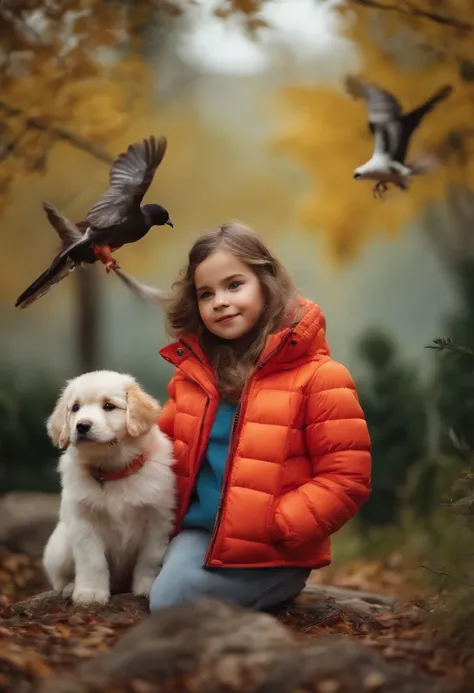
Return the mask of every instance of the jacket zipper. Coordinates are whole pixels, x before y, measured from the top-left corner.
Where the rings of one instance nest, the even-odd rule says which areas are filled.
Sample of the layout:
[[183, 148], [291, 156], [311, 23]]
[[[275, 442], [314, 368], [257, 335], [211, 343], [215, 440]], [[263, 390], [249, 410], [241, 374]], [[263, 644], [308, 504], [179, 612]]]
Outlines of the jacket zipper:
[[196, 473], [193, 473], [193, 483], [189, 483], [189, 490], [186, 499], [183, 499], [182, 506], [181, 516], [176, 524], [176, 533], [178, 532], [186, 511], [188, 504], [195, 485], [195, 481], [204, 455], [205, 449], [200, 451], [204, 427], [210, 402], [210, 399], [208, 395], [206, 402], [201, 422], [198, 439], [197, 448], [198, 453], [196, 457], [197, 460], [195, 466]]
[[208, 567], [221, 522], [223, 507], [227, 491], [228, 481], [230, 474], [234, 452], [236, 434], [240, 421], [240, 416], [242, 409], [242, 400], [238, 405], [233, 418], [229, 443], [229, 448], [225, 466], [225, 471], [216, 518], [214, 525], [213, 530], [205, 558], [204, 565]]
[[[235, 412], [232, 424], [229, 445], [229, 450], [225, 467], [225, 473], [217, 513], [210, 541], [205, 557], [204, 566], [209, 567], [213, 549], [216, 541], [222, 518], [222, 513], [227, 491], [228, 481], [233, 461], [236, 434], [239, 426], [244, 401], [246, 404], [246, 399], [242, 396], [241, 400]], [[293, 330], [290, 330], [288, 334], [257, 368], [260, 370], [284, 345], [291, 335]], [[245, 394], [248, 391], [251, 380], [244, 390]]]
[[[195, 466], [196, 472], [193, 476], [195, 481], [205, 450], [200, 450], [203, 432], [211, 398], [199, 381], [183, 371], [182, 371], [185, 377], [199, 386], [202, 391], [206, 394], [206, 401], [199, 432], [197, 446], [198, 455], [197, 456], [197, 462]], [[182, 503], [182, 508], [186, 508], [194, 487], [194, 483], [189, 485], [189, 489], [190, 489], [185, 502]], [[177, 523], [176, 522], [175, 535], [178, 531], [184, 516], [184, 512]], [[183, 342], [183, 343], [195, 357], [199, 362], [200, 360], [196, 353], [189, 347], [189, 345]], [[167, 358], [165, 359], [171, 362], [171, 359]]]

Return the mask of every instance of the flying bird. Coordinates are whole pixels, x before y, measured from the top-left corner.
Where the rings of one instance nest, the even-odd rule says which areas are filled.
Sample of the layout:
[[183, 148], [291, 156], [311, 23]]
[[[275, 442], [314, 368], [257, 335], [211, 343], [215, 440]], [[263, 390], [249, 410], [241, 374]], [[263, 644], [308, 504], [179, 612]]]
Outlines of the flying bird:
[[112, 257], [112, 253], [128, 243], [136, 242], [145, 236], [151, 227], [165, 225], [173, 226], [167, 210], [159, 204], [150, 204], [140, 205], [166, 152], [167, 141], [165, 137], [156, 138], [152, 136], [129, 146], [126, 152], [119, 155], [111, 167], [109, 188], [88, 212], [85, 220], [74, 224], [58, 212], [54, 206], [49, 203], [43, 203], [43, 207], [51, 224], [60, 236], [63, 246], [48, 269], [29, 286], [17, 299], [15, 306], [24, 308], [42, 296], [78, 266], [85, 263], [92, 263], [98, 260], [104, 264], [107, 272], [120, 268], [117, 261]]
[[403, 113], [400, 102], [389, 92], [372, 84], [365, 83], [350, 75], [346, 80], [346, 90], [355, 98], [364, 98], [367, 107], [369, 128], [374, 138], [374, 151], [370, 160], [354, 170], [353, 175], [355, 179], [377, 180], [373, 188], [374, 196], [382, 198], [388, 187], [387, 183], [392, 183], [402, 190], [408, 189], [412, 175], [426, 173], [434, 167], [436, 160], [434, 156], [428, 155], [407, 163], [406, 157], [412, 135], [423, 119], [434, 107], [447, 98], [454, 91], [451, 85], [444, 85], [423, 103], [407, 113]]

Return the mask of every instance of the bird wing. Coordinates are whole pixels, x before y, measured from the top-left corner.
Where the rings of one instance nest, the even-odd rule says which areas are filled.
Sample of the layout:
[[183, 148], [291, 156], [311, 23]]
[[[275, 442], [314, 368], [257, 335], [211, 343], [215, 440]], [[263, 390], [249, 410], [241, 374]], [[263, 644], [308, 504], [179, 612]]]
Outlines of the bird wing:
[[398, 119], [401, 114], [401, 104], [389, 92], [373, 85], [365, 84], [363, 87], [363, 95], [367, 105], [368, 111], [368, 117], [369, 123], [375, 125], [388, 123]]
[[82, 239], [83, 233], [79, 228], [57, 210], [51, 203], [44, 201], [43, 204], [43, 208], [51, 225], [57, 232], [65, 248], [70, 246]]
[[445, 100], [452, 93], [453, 89], [451, 85], [447, 85], [437, 90], [433, 95], [411, 111], [405, 114], [401, 118], [401, 122], [402, 128], [397, 149], [394, 155], [394, 159], [398, 161], [404, 162], [412, 135], [423, 119], [437, 104]]
[[402, 114], [402, 108], [400, 102], [389, 92], [375, 85], [363, 82], [351, 76], [346, 79], [346, 89], [355, 98], [363, 98], [367, 104], [369, 129], [374, 137], [374, 151], [396, 159], [396, 154], [400, 149], [400, 142], [403, 137]]
[[70, 272], [74, 270], [76, 266], [74, 262], [69, 258], [64, 261], [58, 261], [60, 256], [57, 256], [50, 267], [37, 278], [17, 299], [15, 306], [24, 309], [46, 294], [57, 284], [69, 275]]
[[370, 128], [374, 138], [374, 151], [373, 156], [383, 157], [387, 162], [399, 159], [395, 155], [399, 149], [401, 139], [403, 136], [403, 130], [401, 122], [397, 120], [382, 124], [375, 125]]
[[367, 107], [369, 128], [375, 139], [375, 151], [393, 156], [399, 148], [399, 143], [403, 133], [401, 124], [402, 110], [400, 102], [389, 92], [373, 84], [364, 82], [351, 75], [346, 78], [345, 84], [347, 92], [355, 98], [364, 98]]
[[116, 225], [123, 221], [131, 211], [138, 211], [140, 204], [152, 181], [157, 168], [161, 162], [166, 152], [167, 142], [165, 137], [156, 138], [152, 135], [147, 139], [129, 146], [126, 152], [119, 155], [112, 166], [110, 173], [110, 184], [108, 189], [100, 199], [92, 206], [86, 217], [87, 222], [94, 228], [101, 229]]
[[389, 92], [373, 84], [364, 82], [353, 75], [346, 77], [345, 83], [346, 91], [354, 98], [363, 98], [367, 104], [369, 125], [375, 125], [385, 123], [400, 117], [402, 110], [401, 105], [397, 99]]

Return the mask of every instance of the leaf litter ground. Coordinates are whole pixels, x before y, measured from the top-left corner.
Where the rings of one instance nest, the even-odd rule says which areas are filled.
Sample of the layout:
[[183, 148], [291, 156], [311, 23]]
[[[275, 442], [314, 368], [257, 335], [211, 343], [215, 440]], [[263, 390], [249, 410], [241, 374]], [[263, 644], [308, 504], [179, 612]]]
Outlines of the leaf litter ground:
[[[82, 663], [108, 651], [133, 626], [147, 614], [146, 602], [134, 599], [128, 595], [115, 596], [110, 608], [75, 612], [66, 600], [42, 603], [27, 602], [22, 606], [15, 605], [48, 589], [39, 560], [0, 547], [0, 692], [30, 693], [40, 680], [58, 673], [70, 671]], [[278, 615], [279, 620], [296, 632], [298, 638], [305, 642], [330, 635], [352, 638], [375, 650], [386, 660], [415, 664], [420, 670], [443, 679], [458, 680], [463, 676], [473, 654], [443, 636], [430, 614], [436, 606], [436, 598], [424, 596], [407, 583], [402, 562], [397, 556], [383, 561], [348, 561], [342, 569], [324, 569], [313, 573], [310, 580], [311, 585], [333, 585], [370, 592], [376, 595], [393, 594], [399, 601], [393, 610], [379, 608], [368, 618], [354, 619], [352, 610], [334, 607], [321, 614], [304, 608], [310, 597], [300, 599], [300, 606], [284, 609]], [[136, 681], [113, 691], [142, 693], [157, 690], [148, 684]]]

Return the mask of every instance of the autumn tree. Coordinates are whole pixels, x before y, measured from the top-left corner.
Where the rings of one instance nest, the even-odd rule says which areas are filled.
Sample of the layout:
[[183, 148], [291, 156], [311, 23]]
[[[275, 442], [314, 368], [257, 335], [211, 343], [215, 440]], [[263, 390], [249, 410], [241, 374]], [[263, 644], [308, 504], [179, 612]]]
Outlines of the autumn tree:
[[[473, 211], [470, 195], [474, 190], [474, 108], [474, 4], [468, 0], [346, 0], [339, 5], [342, 32], [357, 49], [359, 63], [348, 63], [339, 84], [316, 84], [312, 86], [290, 86], [283, 90], [282, 104], [285, 120], [280, 139], [281, 147], [298, 161], [309, 176], [311, 189], [302, 209], [302, 219], [307, 228], [323, 233], [329, 252], [338, 260], [349, 261], [368, 240], [377, 234], [396, 234], [409, 222], [423, 214], [435, 204], [451, 200], [461, 191]], [[369, 183], [352, 180], [352, 170], [371, 156], [373, 144], [367, 125], [367, 115], [364, 102], [352, 99], [342, 87], [345, 74], [355, 71], [363, 78], [391, 91], [406, 110], [414, 107], [444, 84], [452, 84], [454, 92], [448, 100], [428, 115], [413, 139], [409, 157], [433, 150], [442, 162], [434, 172], [414, 179], [409, 194], [393, 189], [384, 205], [373, 199]], [[447, 231], [444, 227], [441, 240], [446, 244]]]
[[[0, 2], [0, 112], [2, 121], [0, 136], [0, 211], [16, 178], [34, 172], [45, 172], [48, 156], [55, 141], [64, 140], [108, 164], [114, 159], [102, 146], [126, 128], [131, 114], [130, 101], [148, 92], [150, 72], [147, 68], [144, 41], [148, 28], [161, 24], [166, 26], [167, 19], [183, 14], [194, 0], [161, 0], [10, 0]], [[244, 14], [248, 27], [262, 26], [253, 16], [265, 0], [222, 0], [216, 5], [215, 14], [225, 19], [235, 14]]]
[[[16, 180], [46, 171], [50, 153], [56, 140], [65, 140], [72, 146], [87, 152], [108, 166], [114, 159], [103, 146], [126, 127], [129, 115], [127, 105], [127, 88], [144, 69], [131, 50], [139, 22], [146, 20], [148, 3], [140, 3], [140, 12], [133, 3], [92, 0], [4, 0], [0, 5], [0, 112], [2, 119], [0, 134], [0, 213], [9, 199], [9, 194]], [[96, 272], [82, 270], [75, 273], [78, 284], [78, 312], [77, 335], [81, 368], [88, 369], [98, 366], [98, 316], [100, 296]], [[9, 253], [8, 243], [15, 243], [14, 234], [6, 234], [2, 241], [4, 253]]]
[[[109, 143], [131, 127], [137, 103], [152, 102], [154, 70], [149, 60], [151, 51], [158, 52], [161, 46], [155, 45], [157, 25], [168, 38], [195, 0], [33, 0], [1, 0], [0, 9], [0, 214], [8, 202], [14, 183], [46, 172], [55, 142], [62, 141], [91, 155], [105, 171], [117, 153], [108, 147]], [[80, 370], [86, 370], [100, 366], [98, 329], [101, 295], [96, 267], [74, 272], [77, 285], [77, 336]], [[262, 24], [253, 16], [262, 3], [258, 0], [220, 0], [213, 10], [223, 21], [236, 14], [245, 18], [249, 32]], [[10, 295], [12, 277], [16, 287], [20, 275], [17, 269], [0, 274], [0, 292]], [[2, 248], [6, 258], [19, 247], [15, 234], [2, 235]], [[148, 39], [152, 34], [154, 38], [153, 46]]]

